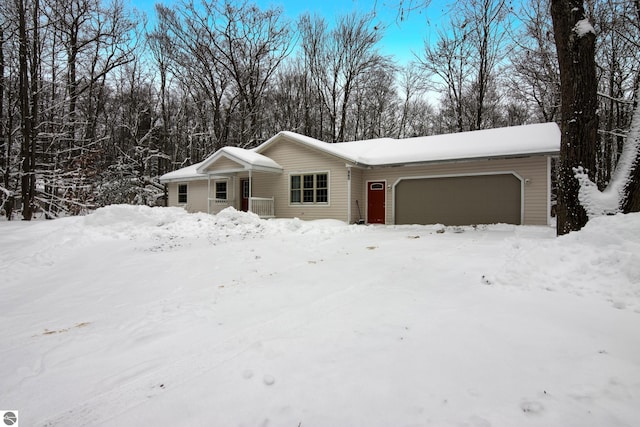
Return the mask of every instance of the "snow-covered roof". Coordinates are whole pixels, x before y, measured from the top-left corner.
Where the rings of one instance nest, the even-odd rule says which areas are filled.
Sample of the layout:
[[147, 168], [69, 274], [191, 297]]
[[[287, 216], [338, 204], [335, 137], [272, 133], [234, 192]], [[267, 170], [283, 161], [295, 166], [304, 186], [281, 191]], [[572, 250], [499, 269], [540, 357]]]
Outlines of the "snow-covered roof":
[[201, 164], [197, 169], [197, 173], [206, 173], [207, 168], [219, 159], [223, 157], [227, 158], [239, 164], [244, 169], [267, 171], [281, 172], [282, 168], [279, 164], [270, 158], [258, 153], [254, 150], [249, 150], [231, 146], [227, 147], [224, 147], [217, 151], [203, 162]]
[[203, 178], [201, 177], [203, 176], [197, 173], [197, 168], [204, 162], [200, 162], [171, 172], [165, 174], [160, 177], [160, 181], [164, 183], [169, 182], [194, 180]]
[[496, 158], [529, 155], [558, 154], [560, 147], [560, 131], [557, 123], [544, 123], [448, 134], [401, 139], [385, 138], [337, 143], [328, 143], [290, 131], [282, 131], [254, 149], [249, 150], [236, 147], [224, 147], [202, 162], [164, 175], [160, 178], [161, 182], [191, 179], [200, 179], [206, 177], [206, 169], [222, 156], [239, 163], [239, 168], [277, 172], [282, 171], [282, 167], [268, 157], [260, 153], [275, 142], [285, 138], [338, 157], [356, 165], [369, 166], [392, 166], [423, 163], [458, 161], [485, 158]]
[[[203, 161], [199, 163], [165, 174], [160, 177], [160, 181], [164, 183], [169, 182], [203, 179], [207, 177], [207, 168], [219, 159], [223, 157], [238, 163], [238, 170], [254, 170], [266, 172], [282, 172], [282, 167], [270, 158], [256, 152], [255, 149], [251, 150], [244, 149], [237, 147], [223, 147]], [[219, 171], [222, 173], [232, 171]]]
[[281, 132], [257, 148], [258, 153], [262, 151], [281, 136], [286, 137], [357, 164], [369, 166], [379, 166], [451, 161], [470, 159], [504, 157], [525, 155], [558, 153], [560, 146], [560, 130], [556, 123], [544, 123], [457, 133], [402, 139], [384, 138], [331, 144], [291, 132]]

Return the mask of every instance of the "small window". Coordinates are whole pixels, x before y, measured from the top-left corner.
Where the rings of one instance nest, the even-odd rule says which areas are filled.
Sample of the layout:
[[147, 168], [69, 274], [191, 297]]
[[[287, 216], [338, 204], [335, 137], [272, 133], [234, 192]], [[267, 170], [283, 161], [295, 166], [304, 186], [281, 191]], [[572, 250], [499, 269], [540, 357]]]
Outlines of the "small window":
[[384, 184], [382, 183], [374, 183], [370, 184], [370, 189], [374, 191], [377, 191], [384, 190]]
[[181, 204], [186, 204], [188, 199], [187, 198], [188, 188], [187, 184], [179, 184], [178, 187], [178, 203]]
[[215, 198], [219, 200], [226, 200], [227, 198], [227, 182], [225, 181], [219, 181], [221, 182], [216, 182], [215, 187]]

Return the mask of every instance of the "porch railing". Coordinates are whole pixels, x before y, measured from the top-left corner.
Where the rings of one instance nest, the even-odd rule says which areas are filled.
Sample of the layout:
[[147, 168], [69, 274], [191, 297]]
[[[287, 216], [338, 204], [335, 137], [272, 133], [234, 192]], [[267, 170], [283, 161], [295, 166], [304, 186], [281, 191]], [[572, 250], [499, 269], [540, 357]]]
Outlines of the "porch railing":
[[208, 198], [208, 211], [211, 213], [217, 212], [225, 207], [229, 206], [233, 206], [234, 200], [224, 199]]
[[251, 211], [256, 214], [262, 218], [271, 218], [275, 217], [275, 209], [274, 198], [251, 197]]

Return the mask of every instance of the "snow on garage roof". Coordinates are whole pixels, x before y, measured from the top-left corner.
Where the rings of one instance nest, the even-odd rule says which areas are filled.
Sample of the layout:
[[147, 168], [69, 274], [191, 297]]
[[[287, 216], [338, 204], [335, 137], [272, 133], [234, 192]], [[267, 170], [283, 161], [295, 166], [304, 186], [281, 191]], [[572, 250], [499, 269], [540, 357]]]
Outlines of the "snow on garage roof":
[[370, 166], [378, 166], [462, 160], [470, 159], [558, 153], [560, 146], [560, 130], [556, 123], [535, 124], [430, 136], [401, 139], [384, 138], [331, 144], [291, 132], [281, 132], [257, 148], [258, 152], [262, 151], [281, 134], [302, 143], [359, 164]]

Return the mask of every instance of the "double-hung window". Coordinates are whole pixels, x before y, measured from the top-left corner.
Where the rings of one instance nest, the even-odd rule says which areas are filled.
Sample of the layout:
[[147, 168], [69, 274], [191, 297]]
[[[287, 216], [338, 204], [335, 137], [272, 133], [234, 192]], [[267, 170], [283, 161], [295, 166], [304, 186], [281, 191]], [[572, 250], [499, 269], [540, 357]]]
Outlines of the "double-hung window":
[[225, 181], [217, 181], [215, 184], [215, 198], [218, 200], [226, 200], [227, 198], [227, 182]]
[[181, 204], [187, 204], [188, 185], [186, 184], [179, 184], [178, 187], [178, 203]]
[[328, 173], [311, 173], [309, 174], [298, 174], [290, 176], [290, 203], [295, 204], [324, 204], [328, 203]]

